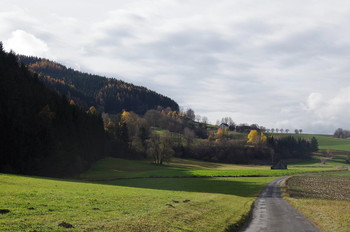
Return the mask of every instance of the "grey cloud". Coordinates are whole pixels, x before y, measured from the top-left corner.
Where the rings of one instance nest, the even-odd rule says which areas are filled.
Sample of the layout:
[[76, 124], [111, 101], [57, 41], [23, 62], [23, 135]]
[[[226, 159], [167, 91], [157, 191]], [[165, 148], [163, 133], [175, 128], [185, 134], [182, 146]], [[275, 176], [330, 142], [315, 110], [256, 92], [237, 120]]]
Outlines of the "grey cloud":
[[296, 33], [289, 36], [266, 46], [265, 48], [267, 52], [271, 54], [282, 55], [287, 55], [299, 60], [303, 62], [307, 59], [311, 59], [316, 57], [329, 56], [341, 56], [349, 54], [350, 46], [346, 46], [342, 45], [336, 43], [337, 39], [337, 35], [335, 31], [331, 30], [329, 31], [322, 28], [315, 28]]
[[102, 53], [105, 53], [105, 51], [112, 53], [117, 48], [122, 46], [123, 42], [123, 41], [128, 39], [133, 38], [133, 34], [126, 28], [112, 28], [114, 29], [109, 29], [106, 35], [101, 36], [101, 37], [94, 40], [94, 42], [84, 46], [83, 53], [85, 55], [91, 56], [95, 56]]
[[118, 57], [121, 56], [134, 61], [152, 59], [156, 59], [161, 63], [166, 63], [173, 65], [193, 66], [193, 63], [200, 65], [204, 68], [209, 66], [212, 67], [220, 62], [214, 56], [213, 54], [222, 53], [228, 50], [232, 50], [232, 43], [224, 39], [223, 37], [216, 33], [207, 31], [197, 31], [193, 30], [189, 31], [182, 31], [170, 34], [167, 34], [151, 42], [143, 42], [142, 39], [129, 47], [125, 49], [120, 49], [118, 41], [121, 39], [128, 39], [132, 37], [137, 37], [133, 33], [127, 30], [115, 29], [116, 30], [105, 32], [109, 35], [103, 40], [104, 43], [100, 40], [95, 41], [90, 47], [109, 46], [110, 52], [111, 53]]
[[[350, 102], [340, 100], [348, 97], [343, 90], [341, 95], [335, 94], [345, 87], [350, 85], [348, 61], [350, 57], [350, 44], [348, 37], [350, 6], [348, 2], [340, 0], [335, 4], [331, 1], [301, 1], [285, 2], [272, 0], [267, 3], [256, 0], [235, 1], [223, 0], [218, 4], [211, 1], [167, 1], [121, 1], [107, 1], [103, 4], [91, 1], [68, 2], [63, 0], [59, 4], [52, 6], [42, 1], [36, 1], [34, 5], [26, 1], [5, 1], [4, 7], [0, 11], [1, 26], [0, 37], [7, 39], [14, 30], [21, 29], [43, 40], [50, 48], [50, 56], [55, 57], [71, 67], [80, 66], [82, 71], [120, 78], [158, 91], [173, 98], [185, 107], [191, 107], [200, 114], [209, 116], [212, 122], [224, 116], [231, 116], [237, 122], [257, 123], [269, 127], [279, 127], [300, 128], [310, 132], [333, 132], [333, 127], [350, 127], [346, 117]], [[326, 99], [332, 99], [325, 107], [307, 108], [311, 93], [320, 93]]]

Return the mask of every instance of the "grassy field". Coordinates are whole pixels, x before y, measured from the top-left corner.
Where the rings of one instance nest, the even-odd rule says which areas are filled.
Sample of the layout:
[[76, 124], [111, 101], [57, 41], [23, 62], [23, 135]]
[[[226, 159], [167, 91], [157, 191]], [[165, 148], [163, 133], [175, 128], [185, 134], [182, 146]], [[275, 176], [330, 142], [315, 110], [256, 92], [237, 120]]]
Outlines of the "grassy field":
[[[211, 163], [193, 160], [175, 159], [170, 163], [161, 167], [151, 164], [148, 160], [141, 161], [106, 158], [97, 163], [87, 172], [81, 175], [79, 180], [65, 180], [0, 174], [0, 209], [9, 209], [10, 213], [0, 215], [0, 231], [126, 231], [150, 231], [154, 232], [167, 231], [171, 232], [186, 231], [230, 231], [247, 215], [255, 198], [265, 185], [277, 176], [295, 173], [326, 170], [334, 170], [333, 165], [322, 165], [310, 162], [290, 166], [290, 170], [270, 170], [270, 166], [242, 165]], [[262, 175], [265, 177], [209, 177], [223, 175], [241, 176], [246, 175]], [[63, 222], [71, 224], [74, 228], [67, 229], [57, 225]], [[167, 178], [144, 178], [159, 175]], [[170, 178], [170, 176], [180, 176], [188, 178]], [[96, 180], [88, 183], [87, 179]], [[199, 176], [203, 178], [193, 178]]]
[[[305, 166], [308, 162], [313, 166], [319, 165], [320, 161], [324, 156], [323, 152], [329, 150], [333, 157], [325, 163], [326, 165], [333, 166], [342, 166], [350, 168], [350, 164], [346, 164], [345, 161], [346, 157], [350, 154], [350, 139], [343, 139], [335, 138], [331, 135], [326, 135], [304, 134], [285, 134], [272, 133], [268, 134], [276, 137], [289, 135], [291, 136], [305, 138], [310, 138], [315, 137], [319, 143], [319, 147], [320, 151], [314, 154], [314, 160], [309, 161], [300, 163], [301, 166]], [[297, 166], [300, 164], [296, 164], [295, 166]]]
[[350, 140], [348, 139], [344, 139], [334, 138], [333, 136], [325, 135], [315, 135], [304, 134], [300, 135], [295, 135], [298, 136], [303, 137], [307, 137], [311, 138], [314, 137], [318, 140], [320, 150], [321, 149], [327, 149], [341, 151], [350, 151]]
[[161, 177], [232, 177], [255, 176], [280, 176], [304, 173], [309, 172], [336, 170], [338, 168], [332, 164], [321, 165], [318, 160], [312, 160], [308, 162], [292, 165], [290, 165], [288, 170], [271, 170], [269, 165], [243, 165], [227, 164], [203, 162], [204, 161], [189, 160], [174, 158], [172, 162], [162, 166], [153, 165], [150, 160], [128, 160], [113, 158], [105, 158], [96, 163], [91, 169], [79, 176], [80, 179], [91, 180], [108, 180], [120, 178]]
[[331, 149], [329, 150], [342, 151], [350, 151], [350, 139], [343, 139], [335, 138], [331, 135], [303, 134], [292, 134], [268, 133], [273, 135], [274, 136], [284, 136], [289, 135], [294, 137], [309, 138], [315, 137], [317, 140], [319, 144], [319, 149], [324, 150]]
[[346, 232], [350, 231], [350, 171], [345, 171], [343, 172], [321, 174], [306, 176], [298, 176], [290, 178], [287, 182], [287, 192], [288, 194], [286, 198], [291, 204], [321, 228], [324, 232]]
[[[160, 232], [166, 231], [170, 232], [191, 231], [195, 232], [206, 231], [232, 231], [247, 215], [255, 198], [265, 185], [277, 176], [311, 172], [336, 170], [341, 166], [345, 166], [343, 153], [335, 153], [333, 159], [325, 164], [321, 164], [318, 158], [306, 162], [289, 165], [287, 170], [270, 170], [270, 166], [262, 165], [246, 165], [224, 164], [174, 158], [171, 162], [161, 166], [156, 166], [148, 160], [127, 160], [112, 158], [105, 158], [96, 163], [91, 169], [72, 180], [53, 179], [0, 174], [0, 227], [0, 231], [87, 231]], [[289, 198], [291, 203], [314, 221], [324, 220], [336, 210], [350, 212], [348, 202], [343, 199], [335, 199], [306, 198]], [[345, 217], [350, 218], [349, 214], [341, 214], [338, 221], [334, 220], [321, 228], [330, 228], [335, 225], [339, 227], [336, 231], [350, 231]], [[321, 207], [327, 213], [309, 216], [307, 212], [313, 213]], [[75, 228], [65, 228], [58, 225], [63, 222]], [[327, 143], [331, 146], [345, 146], [342, 144]], [[2, 214], [1, 209], [7, 209], [11, 212]], [[345, 174], [341, 174], [345, 176], [335, 178], [350, 178]]]
[[[0, 214], [0, 231], [121, 231], [125, 232], [132, 231], [136, 232], [179, 231], [216, 231], [224, 231], [241, 221], [243, 215], [247, 215], [254, 200], [265, 184], [273, 179], [272, 177], [212, 178], [160, 178], [119, 180], [104, 182], [90, 183], [62, 180], [0, 174], [0, 209], [7, 209], [11, 212], [4, 214]], [[63, 222], [71, 224], [74, 228], [64, 228], [57, 225]]]

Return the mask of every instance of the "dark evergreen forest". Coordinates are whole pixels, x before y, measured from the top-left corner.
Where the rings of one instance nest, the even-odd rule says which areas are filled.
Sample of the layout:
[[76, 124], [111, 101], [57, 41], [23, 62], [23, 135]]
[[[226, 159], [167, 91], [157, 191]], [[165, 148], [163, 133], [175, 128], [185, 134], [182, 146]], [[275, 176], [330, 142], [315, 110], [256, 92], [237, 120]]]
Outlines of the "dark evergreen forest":
[[111, 114], [116, 114], [122, 112], [123, 110], [130, 111], [143, 115], [148, 109], [155, 109], [159, 106], [165, 108], [169, 107], [175, 111], [179, 111], [179, 106], [174, 100], [143, 87], [124, 82], [120, 80], [93, 75], [73, 70], [55, 62], [40, 58], [24, 56], [19, 56], [20, 62], [24, 63], [31, 70], [39, 74], [39, 77], [45, 85], [63, 95], [67, 96], [68, 100], [72, 100], [77, 104], [87, 109], [93, 105], [99, 112], [103, 112]]
[[101, 117], [96, 111], [86, 111], [71, 103], [66, 98], [49, 89], [39, 80], [38, 76], [29, 71], [26, 66], [18, 64], [18, 57], [12, 53], [6, 53], [0, 42], [0, 158], [0, 172], [17, 173], [36, 175], [59, 176], [68, 176], [85, 170], [90, 164], [105, 155], [105, 150], [106, 135]]

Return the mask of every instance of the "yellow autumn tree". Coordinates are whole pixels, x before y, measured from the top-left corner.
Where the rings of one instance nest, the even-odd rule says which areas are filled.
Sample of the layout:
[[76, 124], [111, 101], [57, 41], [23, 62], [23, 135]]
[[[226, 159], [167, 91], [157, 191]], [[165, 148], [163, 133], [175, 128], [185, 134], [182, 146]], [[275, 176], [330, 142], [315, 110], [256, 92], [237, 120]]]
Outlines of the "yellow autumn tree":
[[251, 130], [247, 137], [248, 138], [247, 143], [248, 143], [256, 145], [261, 144], [265, 144], [267, 140], [267, 138], [263, 133], [259, 134], [260, 133], [256, 130]]
[[91, 106], [87, 112], [87, 113], [92, 114], [97, 114], [97, 111], [95, 107], [93, 106]]
[[260, 138], [261, 136], [260, 141], [261, 144], [265, 144], [267, 140], [267, 136], [265, 136], [262, 132]]
[[128, 129], [129, 137], [132, 138], [136, 136], [139, 130], [139, 128], [141, 125], [141, 120], [139, 116], [132, 112], [124, 111], [123, 112], [121, 115], [121, 121], [122, 123], [126, 123]]
[[223, 139], [224, 135], [224, 131], [220, 128], [218, 128], [216, 135], [216, 139], [219, 140]]
[[128, 126], [131, 126], [135, 124], [135, 125], [139, 123], [140, 119], [139, 116], [138, 116], [134, 113], [133, 112], [123, 111], [123, 113], [121, 115], [121, 119], [123, 122], [128, 124]]
[[127, 111], [123, 111], [122, 115], [121, 113], [121, 118], [123, 122], [126, 122], [131, 121], [131, 113]]
[[247, 143], [256, 144], [260, 143], [259, 142], [259, 134], [257, 130], [251, 130], [247, 137], [248, 138]]

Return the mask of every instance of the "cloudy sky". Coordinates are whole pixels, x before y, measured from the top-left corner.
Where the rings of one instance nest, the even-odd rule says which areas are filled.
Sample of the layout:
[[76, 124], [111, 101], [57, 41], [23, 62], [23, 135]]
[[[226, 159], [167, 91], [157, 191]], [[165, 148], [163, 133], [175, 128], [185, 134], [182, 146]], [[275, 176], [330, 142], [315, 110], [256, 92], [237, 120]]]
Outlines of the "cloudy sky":
[[333, 133], [336, 128], [350, 129], [350, 2], [346, 0], [219, 0], [104, 0], [97, 1], [87, 0], [69, 0], [54, 1], [34, 0], [28, 1], [2, 0], [0, 11], [0, 38], [7, 50], [13, 49], [16, 53], [49, 58], [81, 71], [99, 74], [120, 79], [150, 88], [172, 98], [185, 108], [190, 107], [198, 114], [208, 117], [211, 122], [215, 123], [216, 119], [229, 116], [237, 123], [255, 123], [271, 128], [301, 128], [304, 132], [321, 133]]

